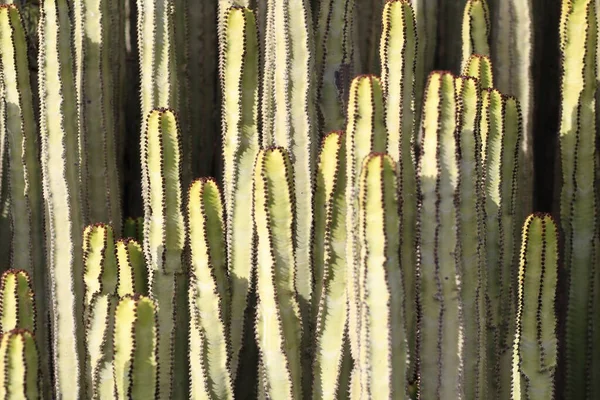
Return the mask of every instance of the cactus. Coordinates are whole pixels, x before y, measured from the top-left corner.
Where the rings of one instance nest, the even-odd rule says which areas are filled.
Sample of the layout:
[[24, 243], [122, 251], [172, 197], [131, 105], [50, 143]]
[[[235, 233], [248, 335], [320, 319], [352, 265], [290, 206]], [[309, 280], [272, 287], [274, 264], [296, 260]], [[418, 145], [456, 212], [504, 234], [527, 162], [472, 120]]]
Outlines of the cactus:
[[556, 328], [557, 322], [554, 308], [558, 269], [558, 233], [556, 225], [549, 214], [532, 214], [527, 219], [523, 227], [520, 265], [519, 269], [517, 325], [513, 349], [512, 399], [548, 398], [554, 398], [554, 378], [558, 354]]
[[134, 218], [129, 217], [125, 221], [123, 227], [123, 238], [130, 238], [134, 239], [140, 243], [143, 243], [144, 239], [143, 235], [144, 231], [144, 221], [142, 217]]
[[365, 159], [360, 178], [359, 218], [361, 251], [358, 279], [360, 283], [359, 298], [361, 303], [359, 321], [359, 339], [358, 348], [359, 358], [355, 367], [359, 374], [361, 398], [407, 398], [407, 387], [405, 378], [407, 374], [408, 349], [403, 308], [404, 299], [402, 276], [399, 257], [400, 247], [400, 221], [398, 207], [396, 165], [388, 155], [374, 154]]
[[114, 346], [114, 366], [115, 396], [118, 400], [129, 399], [147, 399], [158, 398], [160, 391], [158, 382], [157, 343], [158, 339], [157, 330], [157, 320], [156, 305], [149, 298], [142, 296], [127, 296], [120, 300], [115, 312]]
[[463, 15], [462, 34], [462, 62], [461, 71], [465, 68], [469, 59], [472, 54], [477, 54], [486, 56], [490, 56], [490, 50], [489, 41], [491, 24], [490, 19], [490, 11], [486, 0], [467, 0]]
[[109, 223], [118, 235], [121, 231], [120, 181], [117, 169], [117, 141], [118, 115], [116, 105], [118, 76], [113, 75], [114, 69], [113, 50], [111, 46], [111, 18], [118, 18], [111, 15], [111, 0], [74, 0], [73, 5], [74, 22], [75, 70], [79, 116], [81, 182], [85, 201], [87, 223]]
[[186, 350], [182, 343], [188, 343], [184, 338], [185, 329], [176, 329], [186, 325], [187, 317], [182, 298], [187, 297], [186, 280], [186, 269], [183, 263], [183, 255], [185, 236], [185, 229], [182, 202], [180, 167], [180, 140], [178, 124], [174, 112], [167, 109], [155, 109], [148, 115], [145, 132], [142, 136], [141, 155], [143, 169], [142, 180], [144, 203], [144, 251], [149, 273], [149, 292], [157, 304], [158, 337], [157, 360], [162, 366], [159, 370], [159, 390], [160, 398], [177, 397], [180, 392], [185, 393], [186, 384], [174, 382], [173, 378], [185, 380], [187, 367], [182, 362], [185, 358]]
[[347, 338], [346, 330], [347, 314], [346, 288], [347, 284], [347, 265], [345, 255], [346, 231], [346, 201], [345, 197], [346, 183], [346, 135], [342, 132], [331, 132], [324, 138], [317, 168], [315, 199], [313, 264], [315, 280], [315, 286], [312, 304], [316, 316], [315, 331], [315, 351], [313, 365], [313, 382], [312, 399], [334, 399], [343, 398], [348, 387], [342, 376], [343, 363], [350, 359], [345, 345]]
[[33, 336], [29, 331], [19, 329], [15, 329], [3, 334], [0, 343], [0, 358], [3, 362], [0, 366], [0, 379], [3, 383], [0, 387], [0, 396], [7, 399], [38, 399], [40, 395], [39, 386], [38, 354]]
[[472, 54], [469, 58], [464, 67], [462, 74], [466, 76], [470, 76], [478, 79], [481, 89], [490, 89], [494, 88], [494, 77], [492, 65], [490, 58], [484, 55]]
[[15, 329], [23, 329], [35, 334], [36, 326], [36, 318], [34, 294], [32, 290], [32, 285], [30, 277], [24, 270], [8, 270], [2, 274], [0, 282], [0, 335]]
[[142, 245], [134, 239], [123, 239], [117, 241], [115, 245], [118, 268], [117, 294], [120, 297], [137, 294], [147, 295], [148, 289], [148, 284], [146, 264], [143, 252]]
[[294, 204], [293, 172], [288, 152], [281, 148], [270, 148], [259, 151], [254, 171], [254, 221], [257, 232], [257, 314], [255, 328], [256, 338], [264, 368], [264, 390], [269, 398], [278, 399], [302, 399], [302, 370], [301, 347], [303, 328], [298, 297], [296, 255], [293, 238], [296, 225]]
[[111, 226], [100, 224], [94, 224], [86, 227], [83, 234], [84, 270], [83, 278], [85, 285], [85, 289], [84, 306], [87, 308], [91, 303], [92, 298], [99, 294], [111, 294], [115, 292], [117, 284], [117, 266], [116, 253], [113, 230]]
[[79, 162], [79, 136], [76, 92], [68, 5], [66, 0], [44, 0], [41, 4], [39, 32], [40, 49], [38, 61], [39, 73], [41, 160], [45, 206], [46, 242], [51, 304], [52, 347], [55, 391], [62, 394], [64, 399], [83, 397], [81, 378], [83, 356], [83, 324], [79, 316], [83, 315], [83, 281], [77, 278], [83, 274], [82, 246], [83, 218], [83, 203], [81, 194]]
[[415, 238], [417, 208], [416, 189], [416, 165], [415, 142], [416, 137], [415, 88], [417, 45], [416, 29], [413, 9], [408, 1], [388, 1], [383, 10], [383, 31], [380, 49], [382, 65], [382, 82], [385, 104], [385, 120], [387, 135], [387, 152], [397, 164], [399, 202], [401, 223], [400, 228], [402, 233], [400, 238], [401, 254], [400, 263], [403, 275], [404, 308], [411, 366], [409, 372], [411, 379], [415, 372], [416, 320], [415, 263]]
[[346, 132], [346, 205], [347, 209], [346, 220], [346, 261], [348, 268], [348, 289], [349, 315], [348, 327], [353, 360], [358, 360], [358, 322], [356, 317], [360, 315], [358, 308], [358, 271], [360, 248], [358, 229], [358, 180], [364, 159], [372, 152], [384, 152], [386, 145], [382, 87], [379, 79], [373, 76], [359, 76], [353, 80], [350, 92], [349, 103], [349, 110]]
[[[191, 398], [202, 398], [198, 388], [206, 387], [206, 396], [210, 398], [233, 399], [232, 381], [229, 367], [228, 318], [230, 305], [229, 292], [229, 279], [227, 271], [223, 208], [220, 191], [215, 181], [207, 179], [202, 179], [194, 182], [190, 188], [187, 206], [189, 225], [190, 269], [189, 306], [197, 338], [190, 338], [190, 347], [191, 351], [190, 364], [191, 376], [206, 376], [205, 382], [198, 384], [192, 382]], [[192, 347], [194, 343], [201, 343], [200, 348], [209, 348], [209, 353], [197, 353], [197, 348]], [[194, 369], [200, 369], [204, 373], [197, 373]]]
[[585, 365], [590, 365], [594, 338], [589, 336], [592, 320], [589, 311], [593, 296], [593, 281], [598, 262], [597, 194], [594, 185], [596, 181], [595, 168], [598, 156], [595, 151], [596, 135], [595, 123], [596, 59], [597, 24], [594, 0], [564, 0], [562, 4], [560, 32], [561, 70], [561, 106], [559, 139], [562, 180], [560, 199], [560, 216], [562, 236], [564, 240], [564, 261], [569, 279], [566, 325], [566, 347], [565, 352], [566, 370], [565, 394], [567, 399], [584, 398], [591, 394], [587, 391], [592, 383], [589, 369]]
[[420, 359], [419, 394], [421, 398], [440, 398], [463, 397], [465, 389], [461, 380], [464, 368], [462, 355], [464, 323], [461, 317], [464, 303], [459, 294], [461, 290], [461, 279], [457, 275], [455, 250], [457, 245], [456, 227], [457, 217], [454, 200], [458, 190], [459, 168], [456, 152], [457, 146], [455, 132], [457, 128], [455, 86], [455, 77], [449, 72], [434, 72], [429, 76], [423, 111], [423, 137], [421, 146], [422, 152], [418, 169], [419, 206], [418, 221], [418, 244], [417, 267], [420, 271], [418, 285], [420, 312], [418, 335], [418, 350]]
[[225, 92], [223, 98], [223, 126], [224, 194], [227, 220], [226, 229], [228, 248], [228, 270], [231, 277], [231, 305], [229, 326], [231, 330], [232, 358], [231, 362], [232, 380], [236, 377], [246, 324], [245, 317], [249, 293], [253, 279], [251, 259], [254, 239], [254, 226], [252, 222], [252, 203], [248, 201], [252, 194], [252, 176], [255, 159], [259, 149], [258, 112], [258, 54], [256, 24], [253, 12], [242, 8], [232, 8], [227, 15], [226, 28], [224, 35], [226, 42], [222, 62], [223, 86], [232, 89]]

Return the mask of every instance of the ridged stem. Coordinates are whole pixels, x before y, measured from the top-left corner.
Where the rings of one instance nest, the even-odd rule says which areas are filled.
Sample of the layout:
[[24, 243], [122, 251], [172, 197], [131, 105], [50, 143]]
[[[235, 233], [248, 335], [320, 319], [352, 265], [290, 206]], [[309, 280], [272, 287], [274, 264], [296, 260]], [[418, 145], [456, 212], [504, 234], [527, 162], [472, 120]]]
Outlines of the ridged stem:
[[476, 54], [472, 54], [467, 61], [462, 71], [462, 75], [476, 78], [479, 82], [480, 89], [490, 89], [494, 87], [494, 76], [491, 59], [488, 56]]
[[23, 270], [8, 270], [2, 274], [0, 282], [0, 335], [15, 329], [24, 329], [34, 334], [36, 333], [36, 325], [39, 323], [36, 320], [36, 312], [34, 296], [30, 276]]
[[39, 359], [33, 335], [29, 331], [16, 329], [3, 334], [0, 343], [0, 383], [0, 397], [7, 399], [37, 399], [40, 397], [39, 378]]
[[477, 54], [486, 56], [490, 56], [490, 50], [489, 41], [491, 25], [489, 8], [486, 0], [467, 0], [464, 10], [462, 28], [462, 59], [461, 70], [464, 69], [469, 59], [472, 54]]
[[137, 294], [148, 295], [148, 273], [144, 257], [142, 245], [134, 239], [123, 239], [116, 242], [116, 253], [118, 269], [117, 295], [120, 297]]

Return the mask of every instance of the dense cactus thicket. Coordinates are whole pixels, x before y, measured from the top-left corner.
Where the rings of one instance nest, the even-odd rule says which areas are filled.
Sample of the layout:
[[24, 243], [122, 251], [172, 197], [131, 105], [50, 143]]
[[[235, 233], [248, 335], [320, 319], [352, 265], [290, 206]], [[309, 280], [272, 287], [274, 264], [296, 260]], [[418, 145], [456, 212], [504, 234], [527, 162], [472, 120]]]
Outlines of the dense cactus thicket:
[[600, 145], [597, 139], [600, 60], [597, 0], [563, 0], [550, 4], [537, 0], [21, 0], [0, 0], [0, 397], [7, 399], [316, 399], [408, 399], [575, 400], [600, 398]]

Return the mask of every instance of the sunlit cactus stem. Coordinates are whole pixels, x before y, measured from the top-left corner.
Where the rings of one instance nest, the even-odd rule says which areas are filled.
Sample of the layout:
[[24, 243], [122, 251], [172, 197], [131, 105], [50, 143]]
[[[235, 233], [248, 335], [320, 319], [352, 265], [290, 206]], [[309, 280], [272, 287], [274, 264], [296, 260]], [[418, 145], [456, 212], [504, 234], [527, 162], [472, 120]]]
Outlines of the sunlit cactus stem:
[[258, 300], [255, 325], [256, 338], [262, 362], [264, 366], [264, 387], [267, 397], [273, 399], [302, 399], [302, 360], [301, 356], [303, 328], [299, 305], [296, 281], [297, 277], [294, 242], [294, 233], [296, 225], [294, 210], [293, 170], [287, 151], [281, 148], [268, 148], [259, 152], [254, 171], [254, 221], [257, 231], [257, 294]]
[[131, 295], [138, 294], [147, 295], [148, 289], [148, 273], [142, 247], [139, 242], [133, 239], [121, 239], [115, 243], [118, 268], [118, 272], [117, 293], [119, 297], [123, 297], [128, 294]]
[[361, 251], [359, 268], [360, 298], [362, 305], [360, 309], [359, 358], [356, 364], [361, 384], [361, 398], [387, 398], [402, 399], [407, 398], [407, 383], [408, 347], [403, 309], [404, 295], [399, 256], [400, 248], [400, 219], [399, 215], [396, 166], [391, 157], [381, 154], [372, 154], [365, 160], [360, 177], [359, 216]]
[[471, 54], [462, 71], [462, 75], [476, 78], [479, 82], [480, 89], [490, 89], [494, 87], [494, 74], [491, 59], [487, 56], [476, 54]]
[[556, 330], [557, 318], [554, 311], [557, 286], [558, 264], [558, 232], [556, 224], [549, 214], [532, 214], [527, 219], [523, 227], [518, 286], [518, 306], [515, 337], [513, 346], [512, 399], [517, 400], [540, 399], [550, 399], [555, 397], [554, 388], [554, 377], [557, 365], [558, 353], [558, 343]]
[[36, 316], [34, 296], [32, 289], [32, 284], [29, 275], [24, 270], [8, 270], [3, 273], [0, 282], [0, 335], [15, 329], [24, 329], [34, 334], [36, 329]]
[[418, 291], [420, 310], [418, 344], [420, 372], [419, 381], [419, 397], [425, 399], [463, 397], [465, 388], [462, 383], [464, 364], [461, 350], [464, 346], [462, 311], [461, 280], [457, 272], [456, 246], [458, 238], [456, 234], [458, 211], [455, 207], [455, 198], [458, 192], [459, 168], [455, 133], [457, 129], [455, 79], [451, 73], [435, 71], [430, 75], [426, 91], [423, 112], [421, 154], [418, 169], [419, 204], [418, 225], [418, 253], [417, 266], [419, 270]]
[[0, 397], [7, 399], [25, 399], [30, 400], [39, 399], [41, 394], [39, 386], [39, 358], [35, 342], [32, 334], [28, 330], [15, 329], [3, 334], [0, 340], [0, 383]]
[[[28, 44], [23, 21], [16, 7], [11, 5], [0, 6], [0, 61], [2, 72], [0, 85], [2, 92], [2, 110], [0, 126], [2, 130], [0, 142], [0, 153], [5, 153], [0, 158], [0, 171], [0, 181], [6, 180], [7, 186], [0, 189], [0, 203], [4, 196], [10, 197], [11, 220], [10, 227], [0, 225], [0, 241], [4, 242], [0, 247], [11, 246], [11, 262], [13, 267], [25, 270], [30, 274], [36, 295], [36, 303], [40, 306], [42, 311], [39, 316], [39, 329], [36, 335], [42, 359], [46, 359], [49, 355], [46, 344], [49, 337], [47, 314], [48, 306], [46, 294], [47, 282], [43, 217], [42, 179], [39, 155], [39, 143], [36, 119], [34, 111], [34, 97], [31, 86], [30, 65], [27, 52]], [[46, 363], [42, 370], [43, 388], [48, 392], [50, 379], [48, 367]]]
[[100, 224], [94, 224], [86, 227], [83, 234], [84, 268], [85, 297], [83, 300], [86, 308], [90, 305], [93, 297], [98, 294], [112, 294], [116, 291], [118, 272], [115, 244], [114, 231], [110, 225]]
[[114, 345], [114, 366], [115, 388], [114, 394], [117, 400], [133, 399], [138, 400], [159, 398], [160, 394], [158, 382], [157, 338], [157, 315], [156, 306], [151, 299], [143, 296], [127, 296], [120, 300], [115, 312]]
[[400, 239], [401, 252], [400, 265], [403, 275], [404, 295], [403, 304], [406, 321], [406, 329], [408, 337], [410, 367], [408, 373], [414, 376], [416, 364], [416, 328], [415, 253], [417, 201], [416, 194], [416, 163], [415, 144], [417, 123], [415, 106], [415, 86], [417, 51], [417, 31], [413, 9], [409, 1], [387, 1], [383, 11], [383, 30], [380, 46], [380, 55], [382, 66], [381, 80], [384, 93], [385, 115], [385, 122], [387, 134], [387, 152], [397, 165], [401, 238]]
[[49, 276], [49, 291], [52, 334], [52, 347], [55, 391], [63, 396], [64, 400], [83, 397], [82, 368], [84, 350], [83, 303], [84, 290], [82, 277], [83, 271], [82, 249], [83, 215], [83, 199], [81, 195], [78, 119], [75, 77], [73, 66], [72, 36], [68, 2], [64, 0], [45, 0], [41, 3], [40, 20], [38, 29], [40, 48], [38, 57], [39, 79], [41, 158], [44, 196], [46, 213], [45, 217], [47, 260], [47, 269]]
[[149, 276], [149, 291], [152, 298], [157, 304], [158, 332], [157, 358], [161, 367], [158, 371], [159, 375], [159, 399], [166, 399], [187, 395], [187, 369], [185, 361], [187, 357], [187, 308], [185, 304], [187, 297], [187, 269], [183, 262], [183, 254], [185, 238], [185, 228], [182, 201], [180, 166], [181, 155], [178, 123], [174, 111], [167, 109], [155, 109], [147, 117], [145, 131], [141, 138], [142, 183], [144, 203], [144, 250]]
[[569, 277], [566, 324], [565, 351], [565, 399], [591, 398], [597, 395], [598, 380], [593, 378], [598, 361], [593, 359], [596, 336], [591, 334], [592, 320], [597, 318], [590, 313], [599, 259], [597, 191], [594, 186], [597, 182], [596, 167], [598, 161], [596, 147], [596, 108], [595, 96], [597, 89], [596, 75], [597, 25], [596, 4], [594, 0], [563, 0], [560, 20], [561, 86], [560, 126], [559, 131], [560, 169], [562, 173], [560, 199], [560, 221], [564, 247], [563, 256], [565, 268]]
[[[191, 279], [188, 296], [191, 321], [195, 326], [190, 330], [190, 334], [199, 336], [190, 339], [191, 398], [200, 399], [205, 395], [210, 398], [233, 399], [233, 389], [229, 364], [228, 316], [230, 311], [229, 276], [227, 268], [224, 223], [224, 213], [220, 191], [215, 181], [210, 179], [199, 179], [190, 186], [187, 207], [189, 225], [190, 275]], [[209, 349], [208, 352], [199, 352], [198, 349]], [[206, 382], [195, 382], [198, 378]], [[201, 342], [200, 346], [194, 345]]]
[[224, 169], [223, 173], [224, 195], [227, 222], [226, 231], [228, 257], [227, 266], [231, 280], [231, 308], [228, 313], [231, 344], [231, 371], [234, 382], [237, 374], [240, 352], [243, 345], [244, 332], [249, 326], [245, 319], [247, 308], [249, 292], [252, 285], [253, 273], [252, 257], [254, 236], [254, 226], [252, 222], [252, 179], [254, 162], [259, 149], [258, 114], [258, 37], [254, 13], [248, 9], [236, 7], [229, 10], [226, 16], [224, 38], [226, 45], [223, 50], [222, 59], [222, 76], [224, 92], [222, 100], [223, 118], [222, 122], [223, 140], [222, 146]]
[[312, 398], [318, 400], [346, 398], [349, 383], [343, 373], [344, 363], [348, 363], [350, 357], [346, 344], [347, 303], [346, 299], [347, 269], [345, 254], [346, 232], [346, 201], [345, 197], [346, 183], [346, 135], [342, 132], [331, 132], [324, 138], [317, 168], [315, 199], [313, 264], [315, 280], [315, 287], [312, 304], [315, 321], [315, 344], [314, 349]]
[[461, 70], [464, 69], [468, 61], [472, 54], [477, 54], [486, 56], [490, 56], [490, 48], [489, 43], [491, 24], [490, 18], [491, 18], [487, 0], [467, 0], [463, 16], [462, 29], [462, 59]]

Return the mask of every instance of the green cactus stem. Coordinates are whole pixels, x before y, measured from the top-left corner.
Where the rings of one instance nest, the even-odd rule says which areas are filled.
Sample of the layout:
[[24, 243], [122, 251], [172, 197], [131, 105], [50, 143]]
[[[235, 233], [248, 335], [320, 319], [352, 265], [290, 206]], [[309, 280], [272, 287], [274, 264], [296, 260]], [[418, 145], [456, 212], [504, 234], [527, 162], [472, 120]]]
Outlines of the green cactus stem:
[[118, 240], [115, 245], [116, 249], [116, 255], [118, 267], [118, 272], [117, 293], [119, 297], [137, 294], [147, 295], [148, 291], [148, 275], [142, 247], [136, 240], [130, 238]]
[[85, 285], [85, 293], [84, 304], [86, 308], [90, 305], [93, 297], [98, 294], [113, 294], [116, 290], [118, 274], [114, 236], [113, 230], [111, 226], [103, 224], [95, 224], [86, 227], [83, 234], [84, 270], [83, 278]]
[[521, 151], [521, 164], [519, 180], [521, 184], [521, 193], [519, 201], [520, 217], [523, 221], [534, 207], [533, 200], [533, 178], [534, 174], [533, 157], [533, 118], [534, 104], [533, 87], [535, 34], [533, 25], [534, 19], [534, 8], [532, 0], [510, 0], [506, 1], [498, 1], [496, 17], [491, 21], [495, 32], [491, 50], [496, 69], [496, 84], [498, 89], [505, 93], [515, 96], [520, 102], [522, 113], [523, 137]]
[[3, 334], [0, 343], [0, 380], [3, 384], [0, 387], [0, 397], [7, 399], [21, 399], [32, 400], [40, 398], [39, 377], [39, 360], [35, 342], [33, 335], [28, 331], [19, 329], [15, 329]]
[[83, 388], [81, 376], [84, 348], [83, 344], [84, 332], [82, 320], [84, 291], [83, 280], [79, 278], [83, 273], [82, 247], [83, 217], [83, 202], [80, 183], [78, 118], [75, 79], [73, 68], [72, 38], [68, 4], [66, 0], [44, 0], [41, 4], [38, 32], [40, 47], [38, 62], [39, 68], [41, 159], [45, 205], [46, 243], [51, 305], [52, 347], [55, 391], [65, 400], [83, 397]]
[[408, 347], [403, 309], [405, 300], [399, 256], [400, 250], [400, 223], [396, 172], [397, 168], [391, 157], [381, 154], [372, 154], [365, 160], [360, 177], [359, 218], [361, 245], [359, 272], [361, 311], [359, 330], [359, 359], [357, 365], [361, 387], [361, 398], [408, 398], [406, 381], [408, 360]]
[[357, 32], [356, 36], [361, 64], [357, 72], [379, 75], [381, 65], [379, 57], [378, 46], [382, 32], [382, 21], [381, 16], [386, 0], [365, 1], [355, 0], [355, 15], [359, 17], [355, 21]]
[[487, 56], [476, 54], [472, 54], [466, 63], [462, 72], [463, 76], [470, 76], [478, 79], [480, 88], [483, 89], [490, 89], [494, 87], [494, 77], [491, 59]]
[[346, 345], [347, 302], [346, 297], [347, 268], [345, 254], [346, 232], [346, 201], [345, 197], [346, 183], [346, 152], [345, 133], [337, 131], [330, 133], [324, 138], [317, 168], [315, 199], [313, 267], [315, 279], [315, 287], [312, 305], [316, 319], [315, 326], [315, 352], [313, 364], [313, 376], [312, 399], [319, 400], [344, 398], [348, 385], [342, 374], [343, 363], [350, 357]]
[[357, 77], [353, 80], [350, 92], [349, 103], [349, 111], [346, 132], [346, 180], [346, 204], [347, 208], [346, 223], [346, 257], [348, 269], [349, 335], [351, 346], [352, 356], [355, 362], [358, 358], [357, 317], [360, 313], [356, 308], [358, 304], [358, 270], [360, 251], [360, 245], [358, 231], [358, 181], [363, 161], [372, 152], [384, 152], [386, 147], [386, 140], [384, 116], [383, 93], [380, 80], [373, 76], [366, 75]]
[[0, 282], [0, 334], [8, 332], [14, 329], [24, 329], [35, 334], [36, 326], [36, 320], [35, 303], [30, 276], [23, 270], [8, 270], [2, 274]]
[[224, 38], [226, 43], [222, 60], [223, 97], [223, 133], [224, 195], [227, 220], [226, 229], [228, 256], [228, 270], [231, 277], [231, 309], [229, 315], [231, 320], [226, 322], [230, 326], [231, 348], [231, 368], [233, 382], [237, 374], [240, 353], [247, 324], [245, 320], [249, 292], [252, 285], [253, 265], [251, 261], [253, 252], [254, 230], [252, 219], [252, 203], [248, 201], [252, 194], [252, 176], [254, 163], [259, 150], [258, 113], [258, 41], [254, 12], [244, 8], [231, 8], [227, 16]]
[[302, 399], [302, 370], [301, 349], [303, 328], [299, 305], [296, 280], [297, 270], [295, 260], [294, 235], [296, 224], [294, 210], [293, 168], [287, 151], [282, 148], [269, 148], [258, 153], [254, 173], [254, 221], [257, 231], [257, 295], [258, 299], [255, 328], [256, 338], [264, 370], [264, 389], [268, 397], [274, 399]]
[[455, 133], [457, 129], [455, 83], [455, 78], [451, 73], [435, 71], [430, 75], [426, 91], [423, 112], [423, 136], [418, 171], [418, 181], [419, 195], [417, 267], [419, 271], [418, 290], [420, 309], [418, 345], [420, 372], [419, 381], [419, 397], [425, 399], [457, 398], [465, 396], [462, 378], [464, 367], [462, 352], [464, 337], [459, 333], [464, 331], [462, 316], [463, 302], [461, 298], [461, 281], [457, 273], [456, 257], [457, 235], [457, 211], [454, 205], [457, 192], [460, 172], [456, 154], [457, 146]]
[[355, 0], [328, 0], [319, 2], [319, 8], [316, 14], [315, 39], [316, 63], [315, 68], [318, 73], [317, 84], [317, 112], [320, 132], [324, 133], [342, 129], [344, 125], [347, 108], [348, 94], [351, 78], [355, 70], [361, 70], [359, 63], [356, 36]]
[[455, 82], [457, 101], [456, 108], [458, 125], [456, 135], [458, 174], [456, 212], [457, 216], [457, 235], [456, 262], [460, 267], [459, 272], [461, 279], [465, 284], [461, 286], [462, 309], [464, 325], [463, 337], [466, 344], [463, 350], [464, 367], [463, 375], [465, 398], [484, 398], [488, 397], [487, 376], [487, 326], [485, 252], [485, 221], [482, 186], [483, 170], [481, 155], [480, 123], [482, 100], [479, 82], [471, 77], [456, 77]]
[[519, 104], [515, 98], [503, 95], [495, 89], [487, 89], [483, 96], [481, 135], [485, 142], [484, 177], [486, 228], [486, 251], [487, 277], [489, 305], [491, 314], [489, 324], [491, 328], [487, 343], [490, 350], [488, 366], [493, 392], [504, 398], [510, 396], [513, 333], [515, 328], [516, 302], [516, 293], [514, 285], [516, 281], [514, 266], [517, 261], [520, 220], [518, 221], [517, 203], [519, 188], [520, 149], [522, 138], [521, 114]]
[[114, 343], [114, 363], [115, 397], [119, 400], [131, 399], [138, 400], [159, 398], [159, 391], [158, 376], [159, 372], [157, 356], [157, 307], [151, 299], [143, 296], [127, 296], [119, 301], [115, 314]]
[[596, 181], [596, 129], [595, 94], [597, 89], [596, 70], [597, 19], [594, 0], [563, 0], [562, 4], [560, 31], [561, 73], [561, 99], [559, 136], [560, 164], [562, 173], [560, 201], [561, 232], [564, 239], [564, 262], [569, 278], [567, 307], [565, 356], [566, 368], [565, 399], [587, 398], [591, 394], [585, 391], [593, 386], [591, 379], [593, 339], [591, 335], [592, 317], [590, 311], [593, 295], [594, 272], [598, 264], [597, 194], [594, 185]]
[[387, 1], [383, 11], [383, 29], [380, 48], [382, 67], [382, 82], [385, 104], [385, 120], [387, 135], [387, 152], [396, 163], [398, 170], [398, 189], [401, 194], [399, 201], [401, 224], [401, 255], [400, 264], [402, 269], [405, 301], [404, 308], [409, 347], [410, 376], [414, 375], [416, 363], [416, 330], [415, 253], [417, 201], [416, 195], [416, 165], [415, 142], [416, 138], [415, 85], [417, 50], [417, 32], [413, 8], [407, 0]]
[[80, 164], [86, 211], [87, 223], [103, 223], [110, 224], [116, 233], [120, 235], [122, 221], [120, 195], [120, 180], [117, 170], [117, 121], [120, 113], [116, 113], [115, 105], [118, 77], [113, 74], [115, 64], [113, 60], [115, 49], [111, 48], [111, 36], [115, 36], [111, 29], [111, 19], [119, 18], [111, 13], [111, 0], [74, 0], [73, 5], [76, 82], [78, 99], [80, 143]]
[[558, 233], [556, 224], [549, 214], [532, 214], [527, 219], [523, 228], [519, 273], [518, 306], [516, 328], [513, 350], [513, 362], [512, 399], [518, 400], [535, 399], [554, 399], [554, 376], [557, 365], [558, 351], [556, 330], [557, 320], [554, 307], [557, 286], [558, 264]]
[[123, 238], [134, 238], [137, 242], [142, 243], [144, 242], [143, 234], [144, 232], [144, 222], [143, 217], [133, 218], [130, 217], [125, 220], [123, 230]]
[[283, 147], [289, 151], [294, 173], [296, 228], [294, 241], [296, 245], [296, 282], [304, 325], [307, 332], [311, 329], [309, 321], [313, 279], [310, 264], [311, 260], [312, 218], [312, 203], [313, 178], [319, 143], [319, 131], [317, 126], [315, 105], [316, 91], [315, 57], [313, 31], [313, 22], [308, 0], [291, 0], [287, 1], [269, 0], [267, 19], [272, 21], [272, 26], [267, 32], [267, 42], [264, 68], [262, 100], [262, 120], [263, 147], [274, 146]]
[[472, 54], [477, 54], [486, 56], [490, 56], [490, 49], [489, 42], [491, 25], [489, 8], [486, 0], [467, 0], [464, 10], [462, 28], [462, 59], [461, 70], [463, 70]]
[[158, 345], [157, 354], [159, 365], [159, 394], [162, 399], [187, 395], [187, 385], [176, 381], [187, 377], [186, 357], [187, 338], [187, 308], [184, 303], [187, 296], [187, 274], [182, 260], [185, 240], [185, 230], [182, 200], [180, 166], [181, 153], [180, 148], [180, 137], [177, 119], [173, 111], [166, 109], [155, 109], [147, 117], [146, 130], [141, 139], [142, 181], [144, 204], [144, 250], [149, 276], [149, 291], [158, 308]]
[[[229, 292], [229, 278], [227, 268], [224, 221], [224, 213], [220, 191], [215, 181], [211, 179], [201, 179], [194, 182], [190, 187], [187, 207], [189, 226], [190, 270], [189, 301], [190, 315], [194, 315], [192, 321], [197, 325], [192, 333], [198, 334], [199, 338], [190, 338], [190, 348], [191, 352], [190, 365], [191, 377], [200, 376], [193, 369], [200, 367], [204, 372], [206, 382], [199, 384], [192, 383], [192, 387], [199, 388], [205, 387], [210, 398], [233, 399], [232, 381], [229, 367], [228, 318], [230, 305]], [[211, 350], [198, 354], [192, 345], [200, 342], [202, 347]], [[190, 393], [195, 398], [201, 398], [201, 393]]]

